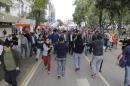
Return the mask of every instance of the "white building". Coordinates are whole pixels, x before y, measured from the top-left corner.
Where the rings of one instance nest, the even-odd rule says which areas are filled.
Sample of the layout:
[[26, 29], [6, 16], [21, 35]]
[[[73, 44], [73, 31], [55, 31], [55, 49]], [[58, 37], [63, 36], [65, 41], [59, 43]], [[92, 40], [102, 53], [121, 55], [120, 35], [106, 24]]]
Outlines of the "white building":
[[15, 0], [12, 0], [13, 4], [13, 5], [10, 9], [10, 14], [13, 16], [22, 17], [26, 17], [28, 14], [29, 13], [31, 12], [31, 8], [32, 2], [31, 1], [23, 0], [19, 1]]
[[54, 5], [50, 2], [49, 1], [48, 10], [48, 21], [49, 25], [53, 25], [51, 24], [55, 23], [55, 9]]

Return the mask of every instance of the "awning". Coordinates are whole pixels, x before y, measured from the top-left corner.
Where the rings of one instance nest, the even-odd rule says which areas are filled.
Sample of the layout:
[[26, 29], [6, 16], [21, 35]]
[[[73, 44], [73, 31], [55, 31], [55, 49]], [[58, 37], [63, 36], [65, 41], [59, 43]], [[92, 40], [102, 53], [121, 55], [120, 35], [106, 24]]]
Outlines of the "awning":
[[0, 22], [4, 22], [15, 23], [17, 22], [19, 18], [14, 16], [12, 16], [8, 14], [6, 14], [0, 13]]
[[16, 24], [16, 26], [21, 26], [23, 27], [28, 26], [32, 26], [29, 24]]

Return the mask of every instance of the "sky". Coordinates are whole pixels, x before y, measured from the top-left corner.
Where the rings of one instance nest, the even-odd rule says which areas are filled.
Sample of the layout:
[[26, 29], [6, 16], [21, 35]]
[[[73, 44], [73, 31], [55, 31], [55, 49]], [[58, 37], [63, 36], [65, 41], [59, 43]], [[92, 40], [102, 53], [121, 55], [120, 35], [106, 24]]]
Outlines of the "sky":
[[75, 6], [73, 6], [75, 0], [52, 0], [52, 2], [54, 5], [56, 12], [56, 19], [61, 19], [63, 21], [70, 19], [73, 19], [72, 15], [74, 12]]

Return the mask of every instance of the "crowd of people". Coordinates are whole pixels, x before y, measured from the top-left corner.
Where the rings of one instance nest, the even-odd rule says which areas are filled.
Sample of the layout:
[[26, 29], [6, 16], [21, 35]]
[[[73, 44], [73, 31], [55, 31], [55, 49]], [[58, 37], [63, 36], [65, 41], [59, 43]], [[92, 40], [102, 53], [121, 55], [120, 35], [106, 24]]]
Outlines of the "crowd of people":
[[[103, 62], [104, 48], [106, 53], [108, 48], [111, 52], [112, 48], [117, 48], [118, 40], [119, 42], [117, 34], [115, 34], [113, 35], [108, 32], [106, 33], [101, 33], [98, 30], [94, 31], [90, 29], [74, 29], [69, 31], [63, 30], [59, 30], [55, 29], [53, 30], [49, 30], [39, 33], [38, 32], [26, 34], [22, 34], [16, 35], [17, 34], [10, 35], [6, 37], [3, 43], [1, 41], [0, 46], [0, 64], [4, 64], [3, 67], [3, 68], [5, 72], [5, 81], [12, 85], [13, 86], [19, 86], [17, 85], [17, 81], [16, 79], [18, 74], [20, 70], [20, 62], [19, 58], [23, 58], [24, 59], [27, 57], [34, 57], [36, 61], [40, 60], [41, 59], [43, 60], [45, 68], [47, 69], [48, 74], [50, 74], [52, 69], [51, 68], [52, 62], [51, 64], [52, 53], [56, 55], [57, 65], [57, 77], [59, 78], [64, 77], [65, 73], [66, 65], [67, 54], [73, 55], [74, 61], [75, 72], [80, 71], [81, 65], [82, 52], [86, 54], [84, 55], [93, 54], [93, 58], [92, 59], [90, 65], [92, 72], [92, 73], [91, 77], [94, 79], [96, 78], [101, 70]], [[126, 68], [126, 71], [125, 86], [128, 86], [126, 83], [129, 84], [128, 83], [130, 79], [130, 69], [128, 65]], [[130, 52], [129, 43], [127, 43], [128, 47], [124, 46], [127, 47], [123, 49], [123, 55], [125, 54], [126, 57], [129, 57]], [[128, 58], [128, 61], [130, 61], [130, 59]], [[19, 46], [20, 44], [20, 48]]]

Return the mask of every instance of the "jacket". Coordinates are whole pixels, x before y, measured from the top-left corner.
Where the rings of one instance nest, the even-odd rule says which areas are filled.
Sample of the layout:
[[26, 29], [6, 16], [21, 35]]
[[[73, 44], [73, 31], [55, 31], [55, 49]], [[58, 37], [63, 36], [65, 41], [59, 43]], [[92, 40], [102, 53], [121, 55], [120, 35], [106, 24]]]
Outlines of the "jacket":
[[68, 49], [66, 44], [64, 43], [58, 43], [56, 46], [57, 58], [66, 58], [67, 53], [67, 49]]
[[38, 38], [37, 40], [37, 44], [36, 45], [38, 49], [42, 49], [43, 47], [44, 40], [42, 38]]
[[52, 48], [45, 43], [43, 45], [43, 56], [48, 56], [50, 53], [52, 49]]
[[74, 42], [74, 52], [77, 53], [81, 54], [82, 53], [84, 49], [83, 40], [81, 39], [76, 39]]
[[127, 65], [130, 66], [130, 45], [129, 45], [125, 47], [123, 51], [123, 57], [124, 55], [127, 62]]
[[102, 39], [100, 40], [96, 39], [98, 40], [93, 41], [92, 43], [93, 51], [93, 55], [98, 56], [104, 55], [103, 54], [103, 40]]
[[3, 62], [4, 60], [3, 64], [4, 62], [4, 69], [8, 71], [11, 71], [16, 69], [16, 67], [17, 67], [15, 58], [14, 58], [12, 50], [9, 52], [4, 52], [4, 57]]

